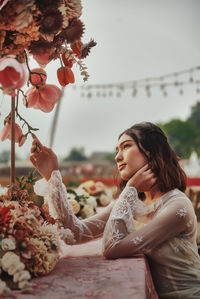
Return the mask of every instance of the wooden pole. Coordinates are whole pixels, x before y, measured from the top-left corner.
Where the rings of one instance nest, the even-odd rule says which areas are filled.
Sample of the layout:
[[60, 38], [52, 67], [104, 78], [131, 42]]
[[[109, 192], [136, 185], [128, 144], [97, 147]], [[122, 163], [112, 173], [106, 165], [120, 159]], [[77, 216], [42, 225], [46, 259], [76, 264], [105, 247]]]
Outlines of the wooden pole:
[[12, 96], [11, 99], [11, 157], [10, 180], [10, 184], [12, 187], [15, 183], [15, 96]]

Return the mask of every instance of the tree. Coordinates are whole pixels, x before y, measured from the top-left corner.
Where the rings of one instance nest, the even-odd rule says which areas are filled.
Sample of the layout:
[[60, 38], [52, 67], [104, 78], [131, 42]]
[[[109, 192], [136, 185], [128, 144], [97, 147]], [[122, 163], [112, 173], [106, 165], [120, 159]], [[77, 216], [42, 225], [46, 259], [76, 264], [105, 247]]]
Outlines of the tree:
[[79, 148], [74, 148], [76, 147], [72, 148], [69, 154], [65, 159], [64, 157], [64, 161], [86, 161], [87, 159], [87, 158], [84, 152], [84, 148], [83, 147]]
[[4, 150], [4, 151], [0, 153], [0, 162], [3, 163], [8, 163], [8, 162], [10, 159], [10, 151], [8, 150]]
[[191, 113], [188, 119], [188, 122], [194, 126], [199, 132], [200, 135], [200, 102], [197, 102], [193, 107], [192, 105], [191, 112]]
[[178, 155], [182, 158], [188, 158], [193, 150], [198, 150], [199, 147], [198, 142], [198, 130], [188, 121], [183, 121], [179, 119], [174, 119], [164, 124], [159, 124], [159, 125], [167, 135], [169, 143], [177, 154]]

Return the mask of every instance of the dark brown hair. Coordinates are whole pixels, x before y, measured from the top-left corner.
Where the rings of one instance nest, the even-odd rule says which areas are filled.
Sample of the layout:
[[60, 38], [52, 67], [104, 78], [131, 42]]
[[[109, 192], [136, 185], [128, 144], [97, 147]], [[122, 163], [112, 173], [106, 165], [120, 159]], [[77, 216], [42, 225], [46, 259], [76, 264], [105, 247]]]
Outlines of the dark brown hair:
[[[139, 149], [145, 156], [149, 164], [149, 167], [155, 175], [157, 179], [157, 184], [159, 191], [166, 193], [171, 190], [176, 188], [184, 192], [186, 188], [186, 175], [179, 163], [180, 158], [176, 154], [170, 146], [164, 133], [159, 127], [152, 123], [148, 122], [142, 122], [134, 125], [120, 134], [119, 138], [124, 134], [129, 135], [136, 143]], [[124, 190], [123, 189], [128, 181], [121, 180], [120, 185], [120, 190]]]

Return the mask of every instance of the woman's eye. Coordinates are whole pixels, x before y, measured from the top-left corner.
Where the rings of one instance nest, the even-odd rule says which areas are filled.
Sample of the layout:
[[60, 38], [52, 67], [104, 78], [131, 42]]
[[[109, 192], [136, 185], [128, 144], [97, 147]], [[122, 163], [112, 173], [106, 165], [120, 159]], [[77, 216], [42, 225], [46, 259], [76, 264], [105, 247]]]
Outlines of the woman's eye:
[[130, 147], [130, 144], [124, 144], [124, 148]]

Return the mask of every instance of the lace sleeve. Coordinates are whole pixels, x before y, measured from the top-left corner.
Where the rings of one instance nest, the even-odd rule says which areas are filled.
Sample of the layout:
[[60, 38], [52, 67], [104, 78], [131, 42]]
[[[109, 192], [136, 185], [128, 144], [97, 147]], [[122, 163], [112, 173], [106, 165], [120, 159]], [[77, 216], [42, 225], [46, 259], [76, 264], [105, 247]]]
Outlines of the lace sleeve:
[[73, 232], [75, 237], [76, 243], [82, 243], [98, 237], [102, 235], [106, 222], [109, 216], [113, 206], [113, 201], [103, 212], [93, 216], [88, 219], [83, 220], [79, 220], [74, 214], [71, 207], [67, 201], [67, 193], [65, 185], [62, 183], [62, 179], [61, 175], [59, 171], [53, 171], [50, 179], [47, 181], [44, 179], [37, 181], [34, 188], [35, 193], [41, 196], [43, 196], [48, 200], [50, 212], [52, 216], [56, 218], [61, 224], [65, 228], [69, 228]]
[[137, 191], [132, 187], [126, 187], [120, 196], [115, 205], [105, 228], [103, 238], [103, 254], [108, 258], [116, 258], [120, 257], [131, 256], [137, 253], [146, 253], [153, 249], [166, 240], [178, 235], [188, 229], [188, 222], [195, 217], [191, 207], [185, 199], [178, 200], [171, 203], [156, 216], [146, 225], [136, 231], [134, 227], [134, 209], [142, 209], [142, 205], [138, 201]]

